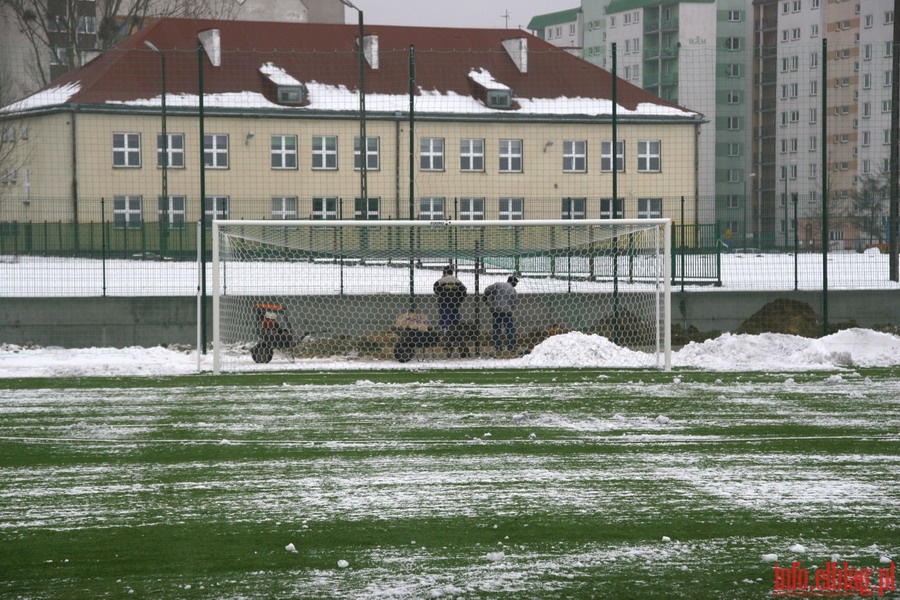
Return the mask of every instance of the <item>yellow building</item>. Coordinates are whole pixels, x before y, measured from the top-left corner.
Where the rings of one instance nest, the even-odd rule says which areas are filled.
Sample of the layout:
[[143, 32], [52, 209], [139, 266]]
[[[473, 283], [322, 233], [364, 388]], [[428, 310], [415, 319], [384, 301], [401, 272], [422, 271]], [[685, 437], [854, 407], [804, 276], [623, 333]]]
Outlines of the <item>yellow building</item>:
[[[675, 221], [697, 222], [692, 209], [697, 192], [697, 139], [703, 116], [657, 98], [595, 66], [522, 31], [368, 26], [360, 46], [357, 27], [349, 25], [162, 19], [35, 94], [0, 110], [7, 157], [0, 159], [0, 222], [111, 222], [123, 230], [158, 222], [174, 228], [198, 220], [204, 196], [207, 214], [236, 219], [335, 218], [406, 218], [429, 219], [500, 219], [672, 217]], [[363, 132], [368, 143], [359, 152]]]

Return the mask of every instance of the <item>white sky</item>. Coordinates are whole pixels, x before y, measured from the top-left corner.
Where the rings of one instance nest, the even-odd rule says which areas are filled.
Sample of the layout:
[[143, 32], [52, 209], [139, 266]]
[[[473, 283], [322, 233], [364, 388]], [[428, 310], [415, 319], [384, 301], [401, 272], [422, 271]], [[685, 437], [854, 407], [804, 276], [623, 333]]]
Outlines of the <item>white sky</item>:
[[[580, 7], [580, 1], [556, 0], [357, 0], [351, 0], [353, 4], [363, 11], [365, 23], [388, 25], [482, 28], [496, 29], [501, 28], [526, 29], [528, 24], [534, 16]], [[355, 23], [359, 20], [356, 10], [346, 8], [346, 23]], [[508, 21], [505, 16], [509, 12]]]

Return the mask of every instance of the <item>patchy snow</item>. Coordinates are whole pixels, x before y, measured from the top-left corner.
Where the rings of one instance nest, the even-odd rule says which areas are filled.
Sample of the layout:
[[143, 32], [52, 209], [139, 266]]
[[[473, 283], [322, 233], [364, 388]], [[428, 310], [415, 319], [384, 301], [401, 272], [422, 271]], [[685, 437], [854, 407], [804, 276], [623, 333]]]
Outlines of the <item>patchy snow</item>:
[[[718, 371], [793, 371], [822, 370], [855, 367], [884, 367], [900, 365], [900, 337], [866, 329], [848, 329], [817, 340], [784, 334], [740, 335], [728, 334], [700, 343], [691, 343], [672, 354], [673, 366]], [[212, 353], [198, 357], [195, 351], [181, 351], [163, 348], [26, 348], [4, 343], [0, 348], [0, 377], [107, 376], [139, 375], [148, 376], [187, 374], [212, 369]], [[572, 332], [551, 337], [533, 349], [531, 353], [517, 359], [432, 360], [402, 364], [391, 361], [355, 359], [315, 359], [274, 362], [264, 368], [283, 370], [344, 370], [506, 368], [630, 368], [654, 363], [649, 355], [617, 346], [602, 336]]]
[[496, 90], [510, 90], [508, 86], [497, 81], [489, 71], [483, 68], [473, 69], [468, 73], [468, 77], [478, 84], [487, 89]]
[[268, 78], [273, 83], [277, 85], [281, 85], [298, 86], [302, 84], [299, 81], [287, 73], [283, 68], [275, 66], [272, 62], [266, 62], [260, 68], [260, 72]]
[[49, 106], [64, 104], [73, 96], [79, 92], [81, 88], [80, 82], [75, 82], [53, 87], [34, 94], [4, 107], [0, 107], [0, 112], [5, 112], [12, 113]]

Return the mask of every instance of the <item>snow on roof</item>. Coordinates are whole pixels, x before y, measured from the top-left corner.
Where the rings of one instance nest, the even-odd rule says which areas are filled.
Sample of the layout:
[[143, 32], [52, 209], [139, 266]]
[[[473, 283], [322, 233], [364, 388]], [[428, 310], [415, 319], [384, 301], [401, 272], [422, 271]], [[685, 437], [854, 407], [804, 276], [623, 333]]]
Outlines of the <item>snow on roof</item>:
[[[212, 107], [248, 110], [341, 112], [358, 110], [359, 57], [357, 28], [349, 25], [212, 21], [185, 19], [160, 19], [78, 69], [68, 72], [44, 90], [0, 110], [6, 114], [63, 105], [138, 107], [159, 107], [162, 103], [157, 53], [146, 50], [143, 41], [150, 40], [167, 53], [166, 106], [189, 108], [199, 106], [196, 48], [197, 32], [213, 27], [221, 29], [222, 66], [204, 69], [204, 103]], [[612, 108], [612, 74], [522, 31], [381, 26], [370, 26], [367, 34], [379, 36], [379, 69], [370, 69], [365, 78], [367, 110], [404, 113], [409, 109], [408, 82], [409, 47], [416, 46], [416, 110], [425, 113], [519, 116], [609, 116]], [[624, 80], [619, 80], [616, 95], [618, 115], [694, 121], [702, 117], [696, 111], [668, 102]], [[305, 85], [308, 93], [303, 106], [280, 104], [270, 85]], [[527, 39], [528, 73], [521, 71], [503, 48], [508, 39]], [[513, 106], [489, 107], [472, 87], [513, 91]], [[134, 73], [153, 74], [136, 78]]]
[[12, 104], [0, 108], [0, 112], [7, 112], [12, 113], [49, 106], [64, 104], [81, 90], [80, 82], [72, 82], [61, 85], [45, 89]]
[[276, 85], [283, 86], [299, 86], [303, 84], [287, 73], [283, 68], [275, 66], [272, 62], [267, 62], [260, 67], [260, 72]]
[[486, 89], [495, 90], [509, 90], [510, 88], [496, 80], [489, 71], [483, 68], [479, 68], [478, 70], [473, 69], [468, 73], [468, 77]]

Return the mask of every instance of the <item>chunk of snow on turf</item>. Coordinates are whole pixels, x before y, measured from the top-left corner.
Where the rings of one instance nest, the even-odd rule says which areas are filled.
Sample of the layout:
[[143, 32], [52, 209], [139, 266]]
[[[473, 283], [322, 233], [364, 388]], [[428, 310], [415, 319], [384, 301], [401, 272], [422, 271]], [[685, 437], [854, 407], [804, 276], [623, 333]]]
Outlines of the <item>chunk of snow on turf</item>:
[[665, 542], [671, 542], [671, 538], [667, 536], [662, 536], [662, 541]]
[[665, 424], [670, 423], [671, 419], [664, 415], [659, 415], [654, 419], [656, 423]]
[[504, 560], [505, 554], [502, 550], [497, 552], [491, 552], [486, 554], [487, 559], [493, 562], [498, 562]]
[[881, 556], [879, 560], [880, 564], [889, 564], [893, 562], [893, 559], [888, 556]]
[[289, 552], [296, 553], [298, 552], [294, 544], [290, 543], [285, 546], [285, 550]]
[[343, 559], [339, 560], [338, 559], [337, 565], [339, 568], [344, 569], [349, 567], [349, 562]]
[[774, 562], [778, 561], [778, 555], [776, 554], [763, 554], [760, 559], [764, 562]]
[[801, 544], [798, 543], [791, 546], [790, 549], [791, 552], [800, 553], [805, 553], [807, 549], [806, 548], [806, 547]]

